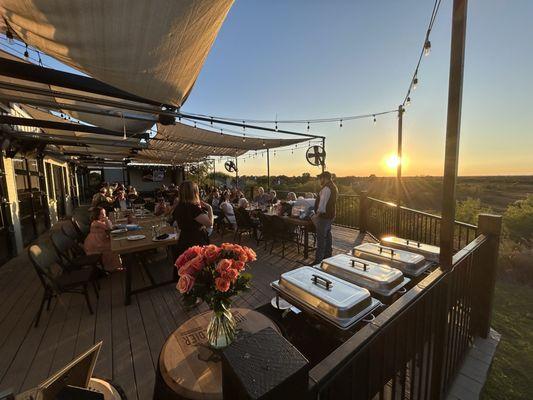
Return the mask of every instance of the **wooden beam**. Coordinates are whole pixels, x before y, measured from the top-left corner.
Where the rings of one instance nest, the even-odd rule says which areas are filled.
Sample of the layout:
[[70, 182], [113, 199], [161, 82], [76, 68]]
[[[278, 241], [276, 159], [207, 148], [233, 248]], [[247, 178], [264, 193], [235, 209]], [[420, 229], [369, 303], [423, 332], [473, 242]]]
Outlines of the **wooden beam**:
[[440, 263], [445, 270], [452, 267], [456, 197], [456, 185], [458, 170], [458, 165], [461, 117], [465, 47], [467, 12], [467, 6], [468, 0], [453, 0], [453, 6], [450, 65], [448, 102], [446, 136], [442, 207], [442, 218], [440, 234]]

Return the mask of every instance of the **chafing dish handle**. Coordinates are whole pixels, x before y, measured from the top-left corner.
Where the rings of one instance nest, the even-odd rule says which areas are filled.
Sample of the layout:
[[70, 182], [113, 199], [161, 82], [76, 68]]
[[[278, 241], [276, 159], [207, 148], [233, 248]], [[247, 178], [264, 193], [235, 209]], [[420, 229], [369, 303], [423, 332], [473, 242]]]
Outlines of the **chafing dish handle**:
[[[421, 243], [418, 241], [416, 241], [416, 245], [419, 249], [421, 247]], [[410, 240], [408, 239], [406, 239], [406, 244], [408, 245], [410, 244]]]
[[380, 254], [384, 251], [390, 251], [391, 257], [393, 257], [395, 253], [394, 254], [394, 249], [384, 248], [381, 246], [379, 246], [379, 250]]
[[[363, 270], [366, 271], [367, 271], [368, 264], [367, 264], [363, 262], [357, 262], [358, 264], [362, 264], [363, 266]], [[355, 267], [356, 260], [355, 259], [351, 259], [352, 267], [352, 268], [356, 268]]]
[[329, 280], [321, 276], [314, 274], [313, 274], [311, 279], [314, 284], [318, 286], [319, 285], [324, 286], [326, 290], [330, 290], [333, 285], [333, 283]]

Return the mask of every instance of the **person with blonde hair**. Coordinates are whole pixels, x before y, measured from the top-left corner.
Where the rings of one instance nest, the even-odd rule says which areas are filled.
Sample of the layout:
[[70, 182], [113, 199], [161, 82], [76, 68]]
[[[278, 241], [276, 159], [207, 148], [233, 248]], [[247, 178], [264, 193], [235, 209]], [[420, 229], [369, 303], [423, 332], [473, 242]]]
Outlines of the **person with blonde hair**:
[[[189, 248], [196, 245], [205, 245], [209, 244], [209, 240], [208, 229], [212, 229], [214, 220], [212, 206], [200, 200], [199, 189], [197, 184], [191, 181], [183, 181], [179, 187], [179, 197], [172, 213], [172, 219], [177, 225], [180, 231], [178, 242], [175, 247], [175, 256], [176, 258]], [[174, 277], [177, 278], [176, 269]]]

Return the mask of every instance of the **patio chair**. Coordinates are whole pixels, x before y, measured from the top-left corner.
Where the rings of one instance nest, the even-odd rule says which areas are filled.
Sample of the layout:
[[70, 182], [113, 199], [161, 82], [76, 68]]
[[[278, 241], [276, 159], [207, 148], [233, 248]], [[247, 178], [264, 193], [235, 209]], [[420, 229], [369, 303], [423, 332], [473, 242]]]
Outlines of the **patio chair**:
[[[51, 238], [52, 243], [58, 255], [58, 261], [62, 268], [68, 271], [83, 269], [93, 269], [97, 273], [99, 268], [103, 271], [102, 259], [100, 254], [95, 254], [87, 255], [81, 246], [80, 246], [73, 240], [60, 231], [52, 233]], [[96, 283], [96, 289], [98, 286]]]
[[47, 311], [49, 310], [52, 298], [59, 296], [64, 293], [74, 293], [81, 294], [85, 297], [86, 303], [90, 313], [94, 314], [89, 297], [88, 290], [88, 285], [95, 280], [93, 269], [83, 269], [70, 272], [63, 271], [58, 275], [54, 275], [52, 271], [53, 266], [58, 264], [58, 258], [53, 249], [45, 244], [36, 244], [28, 248], [28, 254], [31, 261], [43, 286], [44, 291], [41, 303], [36, 318], [34, 326], [37, 327], [43, 310], [44, 304], [47, 303]]
[[[275, 238], [274, 239], [274, 234], [272, 220], [273, 218], [264, 214], [263, 212], [258, 214], [260, 224], [259, 229], [261, 233], [260, 240], [265, 242], [265, 250], [267, 249], [268, 241], [274, 242]], [[271, 251], [272, 253], [272, 248]]]
[[273, 238], [270, 252], [271, 254], [276, 242], [281, 242], [282, 246], [282, 258], [285, 254], [286, 243], [295, 243], [297, 246], [297, 251], [299, 254], [299, 240], [298, 233], [295, 226], [289, 224], [284, 221], [281, 217], [277, 216], [273, 216], [271, 221], [272, 225], [272, 232]]
[[257, 224], [255, 224], [246, 210], [240, 208], [236, 208], [235, 213], [236, 223], [237, 227], [234, 234], [234, 242], [238, 239], [238, 243], [241, 243], [242, 235], [245, 234], [253, 235], [253, 237], [259, 245], [257, 233]]
[[75, 228], [78, 232], [83, 242], [89, 233], [90, 229], [90, 224], [86, 224], [82, 221], [80, 221], [77, 217], [73, 217], [72, 221]]
[[61, 227], [62, 232], [67, 236], [73, 240], [80, 245], [83, 243], [83, 238], [81, 234], [76, 228], [74, 224], [73, 218], [72, 218], [65, 220]]

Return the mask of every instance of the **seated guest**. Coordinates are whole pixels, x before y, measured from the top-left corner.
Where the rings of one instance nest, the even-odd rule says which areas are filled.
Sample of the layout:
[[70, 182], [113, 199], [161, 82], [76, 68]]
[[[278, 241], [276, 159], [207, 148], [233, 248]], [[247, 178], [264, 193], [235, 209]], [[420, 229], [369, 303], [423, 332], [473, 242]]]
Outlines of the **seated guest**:
[[266, 205], [268, 204], [270, 200], [270, 196], [269, 195], [265, 193], [264, 189], [262, 187], [258, 187], [256, 191], [257, 194], [255, 198], [252, 200], [262, 206]]
[[[197, 184], [191, 181], [185, 181], [180, 184], [179, 190], [180, 196], [176, 199], [177, 203], [172, 213], [172, 217], [173, 221], [181, 231], [178, 241], [174, 249], [176, 258], [189, 248], [196, 245], [205, 245], [209, 244], [209, 240], [208, 229], [212, 228], [214, 219], [212, 209], [210, 205], [201, 201]], [[177, 272], [174, 267], [174, 278], [177, 278]]]
[[102, 186], [99, 191], [99, 192], [94, 195], [91, 202], [91, 206], [94, 208], [103, 203], [110, 203], [113, 201], [107, 195], [107, 188], [104, 186]]
[[296, 194], [293, 192], [289, 192], [287, 195], [287, 202], [293, 202], [297, 200]]
[[275, 190], [270, 190], [269, 195], [269, 203], [274, 204], [276, 204], [278, 201], [277, 194]]
[[246, 199], [247, 198], [241, 197], [238, 202], [238, 208], [246, 210], [248, 208], [249, 204], [248, 200]]
[[154, 215], [159, 216], [168, 214], [170, 210], [170, 208], [165, 201], [165, 197], [159, 197], [158, 201], [156, 205], [155, 204]]
[[91, 219], [90, 231], [84, 242], [84, 249], [87, 254], [102, 254], [102, 262], [105, 269], [110, 272], [120, 270], [122, 269], [121, 261], [119, 256], [111, 252], [111, 244], [108, 232], [112, 227], [112, 223], [108, 218], [105, 209], [100, 207], [96, 207], [92, 210]]
[[227, 220], [234, 226], [236, 225], [236, 220], [233, 206], [230, 201], [230, 195], [226, 193], [227, 194], [223, 194], [222, 198], [222, 202], [220, 204], [220, 209], [223, 213]]
[[130, 208], [130, 203], [128, 199], [127, 199], [124, 191], [119, 191], [115, 199], [114, 206], [114, 207], [123, 211], [129, 208]]

